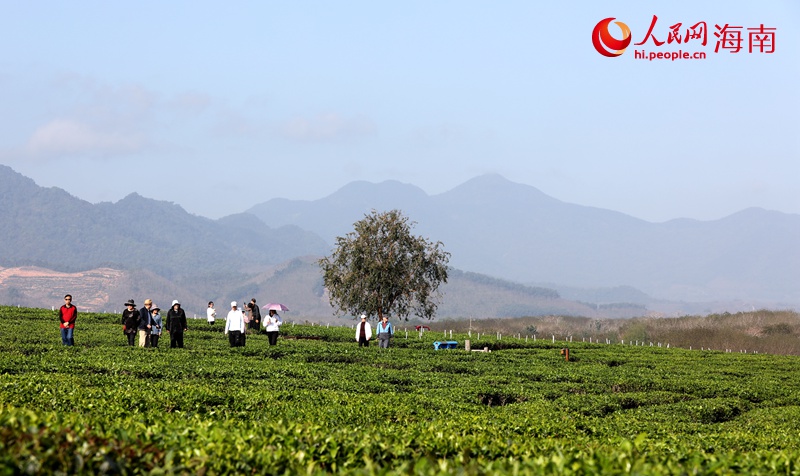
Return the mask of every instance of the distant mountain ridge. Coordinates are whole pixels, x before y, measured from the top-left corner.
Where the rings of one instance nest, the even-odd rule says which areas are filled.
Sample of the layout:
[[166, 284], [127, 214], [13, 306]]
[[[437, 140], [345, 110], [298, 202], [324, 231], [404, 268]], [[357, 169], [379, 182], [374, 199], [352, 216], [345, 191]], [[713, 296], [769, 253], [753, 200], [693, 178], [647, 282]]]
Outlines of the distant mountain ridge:
[[[335, 236], [345, 234], [368, 210], [398, 208], [419, 224], [413, 232], [444, 243], [454, 267], [440, 316], [513, 316], [551, 312], [611, 316], [645, 315], [652, 310], [669, 313], [738, 310], [754, 307], [792, 307], [798, 305], [800, 216], [751, 208], [718, 220], [706, 222], [683, 219], [654, 224], [616, 212], [565, 203], [526, 185], [516, 184], [496, 175], [477, 177], [446, 193], [430, 196], [417, 187], [392, 181], [383, 183], [353, 182], [328, 197], [313, 201], [272, 200], [241, 213], [214, 220], [190, 214], [177, 205], [132, 194], [115, 203], [89, 204], [56, 187], [44, 188], [6, 166], [0, 166], [0, 267], [35, 266], [76, 275], [27, 280], [15, 274], [0, 284], [0, 299], [35, 303], [63, 285], [86, 289], [96, 302], [114, 302], [143, 294], [167, 299], [181, 295], [193, 300], [291, 297], [301, 311], [330, 314], [315, 259], [329, 252]], [[106, 280], [104, 272], [83, 272], [101, 268], [125, 271], [118, 280]], [[545, 296], [557, 289], [559, 297]]]
[[498, 175], [485, 175], [471, 180], [445, 193], [430, 196], [417, 187], [392, 181], [375, 184], [355, 181], [327, 197], [313, 201], [271, 200], [250, 208], [248, 212], [275, 226], [291, 224], [314, 232], [329, 242], [353, 229], [351, 225], [371, 209], [399, 208], [418, 224], [414, 232], [442, 242], [452, 254], [451, 264], [455, 267], [523, 283], [548, 282], [577, 287], [601, 287], [632, 286], [658, 298], [675, 300], [706, 301], [732, 299], [765, 301], [795, 305], [800, 302], [800, 253], [796, 250], [800, 237], [800, 215], [751, 208], [715, 221], [677, 219], [662, 223], [652, 223], [613, 211], [566, 203], [549, 196], [533, 187], [512, 182]]
[[208, 274], [241, 270], [255, 272], [265, 265], [278, 263], [297, 256], [323, 253], [329, 248], [319, 236], [292, 225], [271, 228], [254, 216], [243, 214], [230, 216], [216, 221], [190, 214], [176, 204], [148, 199], [133, 193], [115, 203], [100, 203], [95, 205], [77, 198], [58, 188], [44, 188], [6, 166], [0, 166], [0, 259], [1, 266], [12, 266], [38, 264], [52, 269], [78, 271], [99, 267], [149, 270], [168, 278], [194, 274]]

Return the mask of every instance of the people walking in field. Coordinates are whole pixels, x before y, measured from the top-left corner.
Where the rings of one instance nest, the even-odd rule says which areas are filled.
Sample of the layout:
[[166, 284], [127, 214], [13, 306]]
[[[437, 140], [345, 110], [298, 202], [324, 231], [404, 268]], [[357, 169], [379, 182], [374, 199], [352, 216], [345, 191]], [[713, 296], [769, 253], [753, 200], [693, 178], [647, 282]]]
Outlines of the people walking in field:
[[277, 344], [277, 340], [279, 333], [279, 329], [282, 324], [282, 321], [276, 310], [270, 309], [267, 317], [264, 323], [264, 325], [268, 338], [270, 347]]
[[371, 324], [367, 320], [366, 313], [360, 316], [361, 322], [356, 326], [355, 339], [359, 344], [359, 347], [369, 347], [369, 341], [372, 336]]
[[388, 316], [383, 315], [381, 321], [378, 325], [376, 330], [378, 338], [379, 344], [379, 348], [389, 348], [390, 338], [394, 335], [394, 330], [392, 324], [388, 322]]
[[152, 324], [150, 335], [150, 346], [157, 349], [159, 340], [162, 332], [163, 321], [160, 313], [160, 309], [157, 305], [152, 305], [151, 310], [151, 326]]
[[170, 336], [170, 348], [184, 348], [184, 334], [188, 329], [186, 317], [185, 313], [178, 300], [174, 300], [170, 309], [167, 313], [166, 329]]
[[123, 332], [127, 338], [128, 346], [134, 346], [140, 318], [140, 314], [136, 307], [134, 299], [129, 299], [125, 304], [126, 308], [122, 313], [121, 322], [123, 326]]
[[145, 347], [149, 345], [149, 342], [152, 325], [151, 318], [151, 314], [152, 300], [147, 298], [144, 302], [144, 306], [139, 311], [140, 317], [138, 327], [139, 347]]
[[261, 317], [260, 310], [256, 302], [256, 298], [252, 298], [250, 304], [247, 306], [250, 306], [252, 315], [250, 325], [250, 329], [254, 330], [255, 333], [258, 333], [260, 331], [261, 323]]
[[67, 294], [63, 297], [65, 302], [60, 308], [58, 312], [58, 316], [60, 324], [60, 331], [63, 345], [68, 346], [74, 346], [74, 328], [77, 316], [77, 308], [72, 303], [72, 294]]
[[216, 313], [215, 306], [213, 301], [209, 301], [208, 303], [207, 312], [207, 321], [209, 325], [209, 326], [213, 327], [215, 323], [216, 317]]
[[239, 310], [236, 301], [231, 301], [231, 310], [228, 312], [224, 331], [226, 335], [228, 335], [230, 347], [244, 347], [245, 342], [243, 337], [245, 332], [245, 326], [244, 315], [241, 310]]

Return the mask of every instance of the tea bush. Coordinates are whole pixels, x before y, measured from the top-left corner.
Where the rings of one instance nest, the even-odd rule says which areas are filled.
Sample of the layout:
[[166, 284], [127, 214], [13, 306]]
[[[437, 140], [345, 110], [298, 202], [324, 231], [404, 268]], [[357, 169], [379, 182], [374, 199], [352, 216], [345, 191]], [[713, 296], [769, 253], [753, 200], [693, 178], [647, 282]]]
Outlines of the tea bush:
[[[80, 314], [73, 348], [62, 347], [55, 318], [52, 311], [3, 307], [0, 313], [0, 471], [4, 474], [213, 474], [236, 473], [283, 474], [576, 474], [599, 473], [649, 474], [800, 473], [800, 381], [797, 357], [581, 343], [569, 344], [573, 359], [567, 363], [558, 351], [566, 342], [482, 339], [474, 348], [492, 347], [494, 352], [434, 351], [432, 342], [441, 338], [440, 333], [398, 335], [390, 349], [358, 348], [350, 328], [285, 325], [277, 346], [270, 348], [265, 335], [248, 335], [246, 348], [230, 348], [222, 332], [191, 321], [185, 349], [169, 349], [166, 337], [157, 349], [127, 346], [116, 315]], [[453, 336], [462, 346], [466, 335]], [[320, 338], [291, 340], [287, 336]]]

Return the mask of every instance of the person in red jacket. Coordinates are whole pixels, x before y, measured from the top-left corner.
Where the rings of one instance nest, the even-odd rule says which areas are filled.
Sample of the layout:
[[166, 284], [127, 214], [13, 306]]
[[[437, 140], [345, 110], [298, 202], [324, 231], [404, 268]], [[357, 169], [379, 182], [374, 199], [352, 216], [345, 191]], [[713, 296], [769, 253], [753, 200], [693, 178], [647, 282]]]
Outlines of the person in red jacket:
[[60, 328], [62, 340], [62, 344], [66, 346], [74, 346], [74, 328], [77, 315], [77, 309], [72, 303], [72, 297], [70, 294], [66, 294], [64, 298], [65, 304], [61, 306], [58, 312], [58, 316], [60, 324]]

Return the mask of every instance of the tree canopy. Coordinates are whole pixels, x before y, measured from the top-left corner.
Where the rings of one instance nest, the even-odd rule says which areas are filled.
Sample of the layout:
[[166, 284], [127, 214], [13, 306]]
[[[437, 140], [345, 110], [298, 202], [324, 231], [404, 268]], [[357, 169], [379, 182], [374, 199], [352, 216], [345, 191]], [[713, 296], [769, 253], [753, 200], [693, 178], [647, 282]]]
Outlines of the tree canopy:
[[410, 234], [413, 223], [397, 209], [379, 213], [374, 210], [354, 224], [354, 230], [343, 237], [336, 237], [337, 245], [331, 256], [318, 260], [323, 272], [324, 284], [329, 293], [331, 304], [338, 311], [354, 315], [362, 313], [380, 318], [389, 314], [407, 319], [411, 312], [420, 317], [430, 319], [434, 317], [440, 296], [439, 285], [447, 282], [449, 253], [443, 250], [442, 242], [433, 242], [423, 237]]

